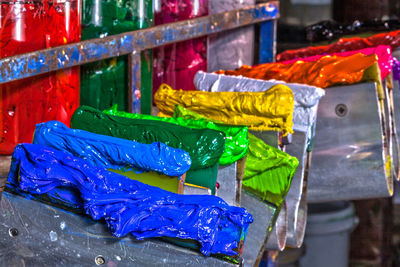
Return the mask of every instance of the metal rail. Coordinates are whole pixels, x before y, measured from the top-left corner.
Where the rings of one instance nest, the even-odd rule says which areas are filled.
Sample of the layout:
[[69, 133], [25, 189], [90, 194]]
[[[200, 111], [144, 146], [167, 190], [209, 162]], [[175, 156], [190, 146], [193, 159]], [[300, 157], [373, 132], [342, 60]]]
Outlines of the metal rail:
[[50, 72], [118, 56], [129, 55], [129, 86], [130, 90], [129, 97], [131, 111], [140, 112], [140, 100], [136, 98], [135, 91], [140, 90], [141, 75], [140, 70], [140, 53], [146, 50], [165, 45], [212, 34], [253, 24], [261, 23], [260, 39], [263, 44], [260, 48], [260, 63], [273, 60], [275, 51], [273, 47], [276, 39], [275, 21], [279, 16], [279, 1], [270, 1], [272, 2], [261, 3], [250, 7], [202, 17], [148, 28], [102, 38], [89, 40], [13, 56], [0, 59], [0, 84], [22, 79]]

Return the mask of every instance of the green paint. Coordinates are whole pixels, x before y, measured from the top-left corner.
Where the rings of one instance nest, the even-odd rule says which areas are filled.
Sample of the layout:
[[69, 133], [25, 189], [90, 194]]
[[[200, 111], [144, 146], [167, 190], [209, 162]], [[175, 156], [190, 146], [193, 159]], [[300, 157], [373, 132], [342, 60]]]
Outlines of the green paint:
[[[243, 181], [243, 187], [254, 194], [267, 201], [274, 204], [279, 208], [290, 187], [291, 181], [299, 164], [298, 159], [278, 149], [268, 145], [253, 135], [248, 133], [249, 144], [246, 161], [245, 170]], [[211, 120], [195, 112], [187, 110], [177, 105], [173, 116], [182, 116], [189, 119], [197, 119], [219, 123], [219, 122]]]
[[287, 193], [290, 187], [291, 181], [295, 173], [297, 167], [299, 163], [297, 159], [278, 149], [268, 145], [253, 135], [249, 133], [249, 150], [247, 155], [243, 185], [245, 189], [255, 194], [265, 200], [275, 204], [279, 207]]
[[[215, 190], [218, 171], [218, 163], [210, 167], [201, 169], [190, 169], [186, 174], [186, 182], [196, 185], [208, 188], [212, 191], [212, 194], [215, 194]], [[207, 177], [207, 179], [204, 178]]]
[[179, 177], [172, 177], [154, 172], [146, 172], [136, 173], [135, 171], [131, 171], [115, 170], [110, 169], [108, 170], [119, 174], [120, 174], [129, 178], [133, 180], [136, 180], [149, 185], [161, 188], [167, 191], [175, 193], [178, 193], [179, 181]]
[[219, 165], [229, 165], [242, 158], [247, 154], [247, 152], [249, 141], [247, 136], [248, 132], [248, 127], [232, 126], [215, 123], [205, 119], [204, 117], [181, 106], [176, 107], [173, 118], [159, 117], [155, 116], [129, 113], [118, 111], [115, 105], [111, 109], [103, 111], [104, 113], [128, 118], [152, 120], [162, 121], [195, 129], [210, 129], [219, 131], [224, 133], [226, 137], [224, 151], [219, 161]]
[[[83, 0], [82, 25], [82, 40], [93, 39], [149, 27], [153, 25], [153, 19], [152, 0], [108, 0]], [[129, 111], [129, 106], [133, 104], [128, 102], [130, 91], [128, 84], [128, 67], [127, 56], [114, 58], [87, 64], [81, 67], [81, 104], [90, 106], [101, 109], [109, 108], [116, 103], [121, 110]], [[150, 50], [141, 54], [141, 94], [148, 103], [151, 96], [151, 86], [152, 74], [151, 70], [152, 54]], [[142, 111], [149, 112], [149, 104], [144, 102]], [[138, 4], [142, 1], [143, 5]]]
[[223, 152], [225, 145], [225, 137], [223, 133], [215, 130], [207, 129], [193, 129], [165, 122], [152, 120], [134, 119], [110, 115], [104, 113], [91, 107], [81, 106], [75, 112], [72, 117], [71, 122], [72, 127], [99, 134], [102, 134], [127, 139], [147, 144], [155, 142], [160, 142], [175, 148], [182, 149], [190, 154], [192, 161], [191, 169], [201, 169], [214, 166], [219, 160]]

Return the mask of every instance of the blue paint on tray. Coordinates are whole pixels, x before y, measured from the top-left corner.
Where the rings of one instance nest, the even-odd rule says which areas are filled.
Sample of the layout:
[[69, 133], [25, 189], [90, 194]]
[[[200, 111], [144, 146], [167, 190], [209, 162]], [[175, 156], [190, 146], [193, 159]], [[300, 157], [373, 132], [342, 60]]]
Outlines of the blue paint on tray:
[[191, 161], [189, 154], [183, 150], [170, 147], [162, 143], [157, 142], [150, 144], [144, 144], [119, 138], [102, 135], [76, 129], [70, 129], [62, 123], [57, 121], [52, 121], [44, 123], [37, 124], [32, 143], [51, 147], [63, 151], [67, 151], [93, 165], [98, 167], [125, 170], [135, 169], [141, 171], [154, 171], [171, 176], [180, 176], [190, 169]]
[[[83, 206], [85, 213], [89, 215], [96, 220], [104, 219], [113, 235], [118, 237], [122, 237], [130, 233], [137, 239], [156, 237], [171, 237], [198, 241], [201, 247], [201, 252], [205, 255], [215, 254], [236, 255], [236, 250], [242, 232], [246, 231], [253, 218], [244, 208], [230, 206], [219, 197], [204, 195], [179, 195], [156, 188], [89, 164], [84, 160], [73, 156], [66, 152], [35, 144], [23, 144], [17, 146], [13, 154], [12, 162], [8, 179], [9, 186], [33, 195], [52, 194], [54, 197], [57, 193], [60, 201], [67, 199]], [[78, 197], [69, 197], [69, 191], [75, 191]], [[69, 188], [60, 192], [61, 188]]]

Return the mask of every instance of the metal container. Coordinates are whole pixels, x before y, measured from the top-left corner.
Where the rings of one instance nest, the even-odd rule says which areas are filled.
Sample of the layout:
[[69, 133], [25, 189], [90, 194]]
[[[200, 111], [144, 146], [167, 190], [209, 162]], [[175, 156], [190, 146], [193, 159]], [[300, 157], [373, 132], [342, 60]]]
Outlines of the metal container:
[[320, 101], [316, 131], [313, 144], [313, 162], [310, 169], [308, 184], [308, 201], [313, 202], [388, 197], [392, 195], [393, 189], [393, 180], [389, 148], [387, 141], [387, 132], [383, 105], [380, 101], [376, 83], [363, 83], [354, 85], [327, 88], [325, 97]]

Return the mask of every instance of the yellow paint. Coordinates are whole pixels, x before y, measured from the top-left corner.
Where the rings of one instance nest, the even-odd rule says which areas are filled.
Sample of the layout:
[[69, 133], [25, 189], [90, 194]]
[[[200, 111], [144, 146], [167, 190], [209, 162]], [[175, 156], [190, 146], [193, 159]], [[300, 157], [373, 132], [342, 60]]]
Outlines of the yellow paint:
[[181, 105], [210, 119], [233, 125], [237, 125], [248, 126], [250, 130], [263, 131], [268, 130], [277, 131], [281, 131], [285, 133], [292, 133], [294, 101], [293, 93], [290, 88], [282, 84], [275, 85], [265, 92], [214, 92], [192, 91], [175, 90], [166, 84], [162, 84], [156, 94], [154, 100], [156, 105], [160, 111], [160, 116], [172, 116], [176, 105]]
[[109, 169], [109, 171], [111, 171], [127, 177], [133, 180], [136, 180], [149, 185], [161, 188], [167, 191], [175, 193], [178, 193], [179, 183], [179, 177], [172, 177], [165, 175], [159, 174], [155, 172], [149, 172], [137, 173], [134, 171], [126, 171]]

